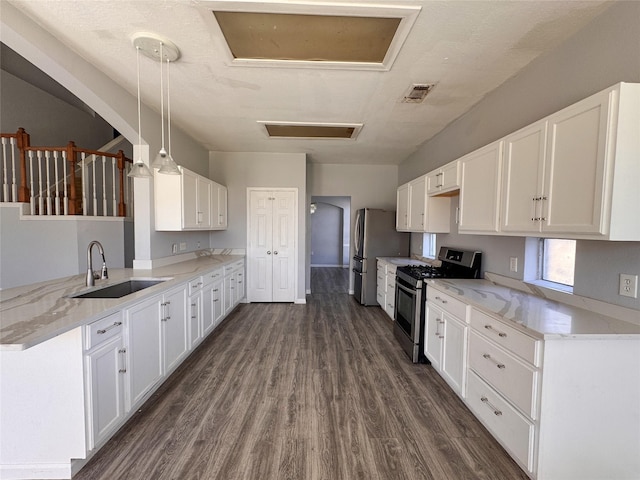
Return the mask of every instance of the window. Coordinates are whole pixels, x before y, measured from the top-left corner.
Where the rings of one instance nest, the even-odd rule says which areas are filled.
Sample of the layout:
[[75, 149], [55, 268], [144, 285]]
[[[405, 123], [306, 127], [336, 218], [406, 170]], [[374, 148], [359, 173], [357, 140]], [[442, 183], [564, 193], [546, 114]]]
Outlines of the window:
[[436, 234], [429, 233], [425, 233], [423, 236], [423, 247], [422, 251], [423, 253], [423, 257], [427, 257], [434, 258], [436, 257]]
[[551, 282], [572, 287], [574, 283], [574, 275], [575, 259], [576, 241], [563, 239], [541, 239], [540, 272], [540, 278], [545, 281]]

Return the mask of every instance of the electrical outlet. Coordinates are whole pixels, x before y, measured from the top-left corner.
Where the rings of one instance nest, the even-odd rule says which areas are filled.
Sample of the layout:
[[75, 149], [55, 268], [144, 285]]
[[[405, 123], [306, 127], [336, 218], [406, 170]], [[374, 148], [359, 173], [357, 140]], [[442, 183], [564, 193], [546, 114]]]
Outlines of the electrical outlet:
[[201, 245], [200, 241], [198, 241], [196, 247], [198, 249], [200, 249]]
[[637, 298], [638, 275], [620, 274], [619, 295], [633, 298]]
[[186, 250], [187, 246], [187, 243], [185, 242], [181, 242], [179, 248], [180, 246], [180, 251], [182, 251]]
[[172, 253], [174, 254], [178, 253], [178, 244], [174, 243], [173, 245], [172, 243]]
[[516, 257], [510, 257], [510, 271], [513, 272], [517, 272], [518, 270], [518, 258]]

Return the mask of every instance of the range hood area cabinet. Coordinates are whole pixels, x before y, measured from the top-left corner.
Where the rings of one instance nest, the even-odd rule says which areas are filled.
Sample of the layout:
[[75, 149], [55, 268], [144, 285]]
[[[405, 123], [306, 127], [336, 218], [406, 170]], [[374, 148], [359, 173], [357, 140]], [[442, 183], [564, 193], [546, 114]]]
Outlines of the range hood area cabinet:
[[493, 234], [561, 238], [630, 241], [640, 241], [640, 216], [636, 213], [640, 198], [640, 84], [619, 83], [463, 157], [461, 162], [460, 212], [459, 233]]
[[396, 231], [413, 232], [448, 233], [450, 229], [450, 197], [431, 197], [427, 195], [427, 174], [398, 187], [397, 194]]
[[227, 191], [226, 187], [180, 166], [181, 175], [166, 175], [155, 172], [154, 181], [155, 231], [214, 230], [227, 229]]

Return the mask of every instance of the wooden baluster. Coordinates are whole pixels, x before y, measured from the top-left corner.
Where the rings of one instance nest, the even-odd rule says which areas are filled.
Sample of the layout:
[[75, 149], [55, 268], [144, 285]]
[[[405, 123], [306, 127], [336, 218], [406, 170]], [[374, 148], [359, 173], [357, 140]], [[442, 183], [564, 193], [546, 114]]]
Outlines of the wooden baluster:
[[44, 153], [45, 157], [46, 179], [45, 191], [46, 195], [46, 214], [51, 216], [52, 212], [51, 186], [50, 175], [50, 162], [51, 152], [47, 149]]
[[117, 216], [117, 208], [116, 191], [117, 185], [116, 168], [117, 158], [112, 156], [111, 160], [111, 164], [112, 194], [111, 198], [112, 204], [112, 216]]
[[[124, 195], [125, 187], [125, 178], [124, 174], [125, 164], [125, 158], [123, 150], [119, 150], [117, 154], [117, 165], [119, 172], [119, 188], [120, 186], [118, 209], [118, 216], [126, 217], [126, 207]], [[115, 183], [115, 177], [114, 179], [114, 185]]]
[[[97, 195], [96, 197], [97, 192], [96, 181], [96, 155], [92, 155], [93, 160], [91, 164], [92, 168], [92, 189], [93, 187], [92, 196], [92, 205], [93, 209], [92, 213], [94, 216], [98, 214]], [[82, 164], [83, 168], [82, 173], [83, 171], [83, 182], [87, 177], [85, 174], [85, 164], [86, 166], [84, 155]], [[84, 212], [84, 215], [88, 215], [87, 207]], [[86, 190], [83, 186], [83, 193]], [[86, 207], [86, 200], [84, 204]]]
[[60, 179], [59, 175], [58, 162], [59, 158], [58, 157], [58, 152], [57, 150], [53, 152], [54, 164], [55, 191], [55, 215], [60, 215], [60, 204], [59, 185]]
[[[29, 197], [30, 209], [30, 214], [35, 216], [36, 212], [35, 203], [35, 198], [32, 194], [34, 190], [34, 186], [33, 163], [33, 151], [29, 150], [28, 156], [29, 156], [30, 183], [30, 193]], [[29, 191], [29, 189], [26, 190]]]
[[67, 164], [68, 166], [67, 157], [67, 151], [63, 151], [62, 154], [63, 176], [62, 175], [63, 181], [63, 215], [69, 215], [69, 195], [67, 179]]
[[44, 201], [43, 180], [42, 163], [43, 151], [39, 150], [38, 149], [36, 157], [37, 159], [38, 181], [39, 194], [38, 197], [38, 214], [43, 216], [44, 208]]
[[17, 134], [17, 143], [20, 159], [20, 186], [18, 190], [18, 202], [30, 202], [30, 192], [27, 186], [27, 177], [26, 154], [25, 148], [30, 147], [30, 136], [25, 132], [24, 128], [19, 128]]
[[11, 146], [13, 146], [13, 138], [2, 137], [1, 141], [2, 145], [3, 181], [2, 201], [7, 202], [11, 201], [9, 195], [9, 185], [7, 182], [8, 177], [7, 164], [7, 157], [6, 146], [8, 141]]
[[103, 155], [102, 158], [102, 216], [108, 216], [107, 192], [106, 191], [106, 165], [107, 157]]
[[76, 148], [74, 142], [71, 140], [67, 146], [67, 160], [70, 170], [69, 175], [70, 179], [69, 184], [69, 198], [68, 215], [75, 215], [79, 213], [78, 203], [77, 205], [76, 178], [75, 172], [76, 166]]

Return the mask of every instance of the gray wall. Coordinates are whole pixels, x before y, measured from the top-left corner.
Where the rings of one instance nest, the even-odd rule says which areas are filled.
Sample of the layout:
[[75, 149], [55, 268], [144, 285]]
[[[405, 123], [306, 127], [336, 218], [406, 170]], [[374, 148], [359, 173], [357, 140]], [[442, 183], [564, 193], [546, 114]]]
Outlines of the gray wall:
[[312, 203], [316, 204], [316, 209], [314, 213], [310, 215], [311, 229], [311, 245], [310, 260], [311, 266], [327, 266], [336, 267], [342, 265], [342, 251], [343, 235], [344, 213], [343, 209], [334, 205], [316, 200], [319, 197], [312, 197]]
[[306, 154], [288, 153], [246, 153], [210, 152], [209, 175], [215, 181], [228, 187], [228, 230], [210, 233], [210, 245], [214, 248], [247, 248], [247, 187], [262, 187], [285, 188], [294, 187], [298, 189], [298, 285], [296, 295], [297, 300], [305, 300], [306, 221], [308, 213], [308, 205], [306, 201]]
[[[621, 81], [640, 82], [640, 2], [622, 1], [616, 3], [584, 28], [552, 52], [536, 60], [519, 74], [488, 95], [470, 111], [425, 144], [399, 167], [399, 185], [423, 174], [594, 93]], [[640, 310], [640, 300], [618, 296], [618, 275], [622, 273], [639, 274], [640, 242], [594, 242], [578, 241], [576, 255], [575, 294]], [[484, 250], [485, 270], [523, 279], [522, 269], [515, 274], [508, 271], [509, 256], [517, 256], [521, 265], [525, 256], [524, 238], [464, 235], [452, 234], [436, 236], [438, 245], [468, 246]]]
[[97, 149], [113, 139], [113, 128], [100, 117], [96, 115], [90, 115], [87, 111], [79, 109], [20, 79], [1, 69], [0, 74], [0, 102], [2, 106], [0, 110], [0, 128], [3, 133], [14, 133], [22, 126], [30, 135], [31, 145], [36, 146], [63, 146], [73, 140], [78, 147], [90, 149]]
[[[98, 240], [103, 245], [108, 268], [123, 268], [125, 264], [125, 252], [123, 248], [126, 224], [131, 222], [122, 218], [99, 221], [91, 220], [81, 216], [58, 218], [52, 217], [42, 220], [20, 220], [20, 208], [14, 204], [0, 206], [0, 224], [3, 230], [0, 239], [0, 290], [86, 272], [87, 266], [86, 255], [87, 247], [91, 240]], [[93, 266], [98, 271], [102, 262], [94, 247]]]
[[[347, 196], [311, 196], [311, 202], [317, 202], [332, 205], [341, 208], [342, 218], [342, 237], [340, 240], [340, 248], [341, 252], [338, 264], [348, 268], [350, 261], [351, 225], [350, 226], [351, 210], [351, 197]], [[314, 239], [313, 224], [312, 223], [311, 238], [312, 243]], [[311, 257], [311, 263], [314, 264], [314, 259], [312, 254]], [[311, 216], [311, 221], [313, 222], [313, 216]]]

